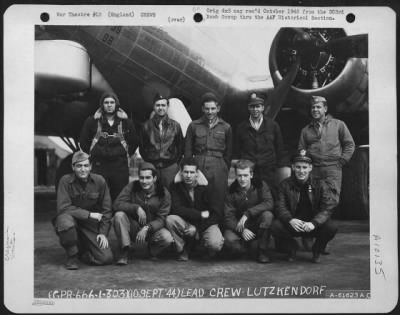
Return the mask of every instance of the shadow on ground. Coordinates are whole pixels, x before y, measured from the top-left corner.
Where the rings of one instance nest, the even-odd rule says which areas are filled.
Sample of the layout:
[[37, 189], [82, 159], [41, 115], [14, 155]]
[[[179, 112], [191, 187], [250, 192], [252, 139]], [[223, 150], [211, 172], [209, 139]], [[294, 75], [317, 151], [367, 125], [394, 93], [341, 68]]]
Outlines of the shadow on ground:
[[[255, 293], [260, 292], [260, 288], [281, 288], [289, 286], [305, 293], [301, 295], [295, 291], [290, 297], [325, 297], [326, 290], [370, 290], [369, 221], [338, 221], [339, 231], [336, 237], [329, 245], [330, 255], [322, 256], [322, 263], [317, 265], [310, 262], [311, 253], [300, 249], [296, 263], [290, 263], [284, 260], [284, 254], [274, 252], [273, 262], [265, 265], [256, 263], [250, 256], [239, 260], [230, 260], [224, 255], [213, 261], [205, 261], [196, 256], [188, 262], [176, 262], [173, 253], [168, 253], [158, 261], [150, 261], [145, 247], [137, 247], [129, 265], [122, 267], [114, 265], [98, 267], [81, 264], [79, 270], [69, 271], [64, 269], [65, 254], [59, 243], [50, 221], [55, 213], [55, 200], [35, 200], [35, 212], [34, 295], [38, 298], [46, 298], [56, 290], [70, 290], [74, 292], [81, 290], [97, 292], [101, 290], [114, 289], [140, 290], [147, 289], [164, 289], [165, 294], [169, 288], [190, 289], [204, 290], [204, 297], [216, 296], [218, 288], [238, 289], [236, 297], [255, 297]], [[324, 289], [318, 294], [306, 295], [307, 288], [317, 286]], [[109, 238], [114, 252], [117, 247], [116, 238], [112, 229]], [[271, 289], [266, 297], [279, 297], [276, 289], [273, 294]]]

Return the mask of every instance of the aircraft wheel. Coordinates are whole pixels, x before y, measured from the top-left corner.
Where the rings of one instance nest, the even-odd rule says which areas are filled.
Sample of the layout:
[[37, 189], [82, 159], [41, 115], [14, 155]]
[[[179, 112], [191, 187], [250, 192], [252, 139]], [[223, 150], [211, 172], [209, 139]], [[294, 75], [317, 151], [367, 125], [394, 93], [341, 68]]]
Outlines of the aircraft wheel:
[[343, 176], [341, 198], [341, 213], [344, 219], [365, 219], [369, 217], [369, 153], [368, 148], [358, 148], [355, 152], [349, 164], [343, 168]]

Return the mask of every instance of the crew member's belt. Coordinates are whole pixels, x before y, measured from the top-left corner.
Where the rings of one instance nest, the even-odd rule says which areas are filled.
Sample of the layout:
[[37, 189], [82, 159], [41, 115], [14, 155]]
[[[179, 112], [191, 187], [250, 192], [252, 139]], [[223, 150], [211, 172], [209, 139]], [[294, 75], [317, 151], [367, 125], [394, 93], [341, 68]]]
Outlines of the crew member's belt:
[[156, 162], [149, 161], [157, 168], [165, 168], [170, 166], [175, 163], [177, 162], [174, 160], [170, 160], [172, 161], [154, 161]]
[[203, 151], [198, 153], [197, 155], [203, 155], [217, 157], [222, 158], [223, 156], [223, 152], [215, 150], [205, 150]]

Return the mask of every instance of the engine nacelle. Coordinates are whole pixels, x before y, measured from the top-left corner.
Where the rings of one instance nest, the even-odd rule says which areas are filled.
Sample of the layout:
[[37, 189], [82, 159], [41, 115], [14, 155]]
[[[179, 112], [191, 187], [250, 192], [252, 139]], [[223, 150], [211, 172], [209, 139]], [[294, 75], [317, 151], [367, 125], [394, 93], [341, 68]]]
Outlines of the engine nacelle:
[[[364, 111], [368, 109], [368, 70], [366, 58], [346, 58], [322, 51], [314, 55], [302, 57], [302, 61], [298, 72], [285, 103], [285, 107], [290, 107], [301, 111], [308, 110], [310, 96], [315, 95], [323, 96], [327, 99], [330, 112], [342, 112]], [[299, 47], [296, 46], [298, 32], [291, 28], [282, 28], [275, 37], [271, 46], [269, 58], [269, 65], [273, 81], [275, 85], [279, 84], [294, 62], [299, 55]], [[347, 36], [343, 29], [300, 29], [306, 34], [309, 41], [316, 46], [321, 45], [331, 40]]]

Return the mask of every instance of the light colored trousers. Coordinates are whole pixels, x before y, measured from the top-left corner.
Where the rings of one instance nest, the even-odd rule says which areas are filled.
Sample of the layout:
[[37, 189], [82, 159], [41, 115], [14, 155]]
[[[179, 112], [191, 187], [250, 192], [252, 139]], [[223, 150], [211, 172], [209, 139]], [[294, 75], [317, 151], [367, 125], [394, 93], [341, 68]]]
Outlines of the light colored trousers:
[[[170, 232], [175, 242], [176, 249], [178, 253], [183, 251], [186, 241], [187, 237], [184, 232], [185, 230], [189, 229], [194, 230], [195, 226], [194, 226], [177, 215], [169, 215], [166, 220], [166, 224], [167, 228]], [[217, 224], [210, 226], [199, 235], [201, 244], [203, 246], [210, 252], [218, 252], [223, 248], [224, 239], [222, 234]], [[195, 237], [192, 235], [188, 237]]]
[[[138, 222], [130, 217], [124, 212], [119, 211], [114, 214], [114, 227], [118, 242], [121, 248], [131, 246], [131, 240], [135, 240], [137, 235], [141, 228]], [[147, 236], [147, 240], [149, 245], [150, 254], [153, 256], [157, 256], [159, 254], [173, 243], [173, 239], [170, 232], [166, 228], [162, 228]]]

